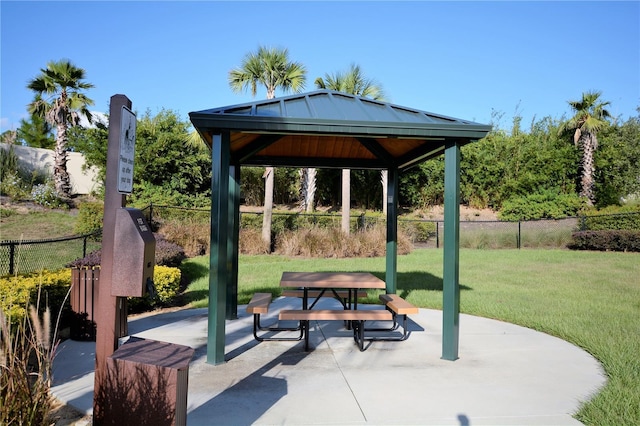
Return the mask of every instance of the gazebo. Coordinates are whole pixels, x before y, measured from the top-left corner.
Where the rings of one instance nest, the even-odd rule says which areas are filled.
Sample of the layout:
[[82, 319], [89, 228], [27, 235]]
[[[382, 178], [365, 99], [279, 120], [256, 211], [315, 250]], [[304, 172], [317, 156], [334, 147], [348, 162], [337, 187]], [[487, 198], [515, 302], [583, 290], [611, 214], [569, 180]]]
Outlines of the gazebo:
[[209, 300], [207, 363], [218, 364], [225, 362], [225, 321], [237, 316], [238, 246], [240, 190], [240, 166], [269, 166], [388, 170], [387, 193], [386, 293], [395, 293], [397, 281], [397, 246], [398, 178], [400, 173], [424, 161], [445, 154], [444, 254], [443, 285], [443, 325], [442, 358], [448, 360], [458, 359], [459, 321], [459, 216], [460, 147], [482, 138], [491, 130], [490, 126], [333, 91], [323, 90], [189, 113], [191, 122], [212, 150], [212, 186]]

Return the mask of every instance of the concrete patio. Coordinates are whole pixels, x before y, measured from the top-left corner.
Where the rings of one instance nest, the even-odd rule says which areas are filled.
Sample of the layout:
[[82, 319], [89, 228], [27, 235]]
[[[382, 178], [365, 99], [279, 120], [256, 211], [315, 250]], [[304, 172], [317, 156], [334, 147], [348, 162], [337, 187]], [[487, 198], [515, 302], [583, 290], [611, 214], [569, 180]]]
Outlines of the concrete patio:
[[[338, 321], [314, 323], [311, 327], [311, 352], [303, 352], [303, 342], [256, 342], [252, 335], [252, 316], [245, 314], [245, 306], [238, 306], [239, 319], [226, 322], [226, 363], [216, 366], [206, 363], [207, 309], [194, 309], [129, 318], [129, 332], [132, 336], [190, 346], [197, 350], [189, 368], [189, 388], [187, 405], [189, 425], [266, 425], [279, 424], [302, 425], [392, 425], [580, 425], [571, 415], [603, 385], [606, 379], [598, 362], [584, 351], [560, 339], [525, 328], [498, 321], [465, 315], [460, 316], [460, 358], [455, 361], [441, 360], [442, 311], [423, 309], [409, 320], [410, 338], [403, 342], [373, 342], [361, 353], [348, 332]], [[87, 414], [92, 412], [95, 356], [95, 343], [66, 340], [61, 344], [54, 365], [54, 395]], [[277, 298], [271, 305], [270, 314], [262, 321], [269, 324], [269, 317], [277, 319], [277, 310], [298, 307], [299, 299]], [[319, 307], [335, 309], [337, 301], [326, 299], [319, 302]]]

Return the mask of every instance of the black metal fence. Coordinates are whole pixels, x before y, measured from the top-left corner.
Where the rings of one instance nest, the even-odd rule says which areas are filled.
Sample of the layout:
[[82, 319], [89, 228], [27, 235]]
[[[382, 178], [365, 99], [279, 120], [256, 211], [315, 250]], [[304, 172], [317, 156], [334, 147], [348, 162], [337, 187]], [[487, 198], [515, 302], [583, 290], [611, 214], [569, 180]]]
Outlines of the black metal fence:
[[[571, 241], [573, 231], [582, 230], [590, 227], [587, 222], [593, 218], [571, 217], [563, 219], [509, 222], [499, 221], [460, 221], [460, 246], [464, 248], [490, 249], [495, 248], [565, 248]], [[43, 269], [58, 269], [100, 247], [101, 230], [91, 234], [53, 239], [42, 240], [0, 241], [0, 276], [34, 272]], [[191, 221], [201, 223], [205, 227], [200, 230], [208, 237], [208, 227], [210, 220], [210, 210], [156, 205], [150, 205], [141, 210], [148, 221], [157, 225], [169, 220]], [[399, 227], [411, 236], [418, 247], [441, 247], [444, 236], [444, 222], [440, 220], [399, 219]], [[274, 226], [287, 227], [293, 222], [337, 227], [341, 226], [341, 216], [337, 214], [274, 213]], [[381, 216], [372, 216], [360, 215], [351, 217], [352, 230], [363, 229], [378, 223], [383, 225], [387, 219]], [[244, 212], [245, 219], [255, 225], [261, 222], [262, 212]], [[640, 222], [640, 213], [624, 214], [636, 223]], [[617, 215], [604, 215], [599, 218], [606, 218]]]
[[55, 270], [60, 269], [73, 260], [83, 257], [88, 253], [101, 247], [101, 242], [95, 240], [101, 236], [101, 232], [77, 236], [38, 240], [12, 240], [0, 242], [0, 276], [11, 275], [18, 273], [28, 273], [44, 269]]

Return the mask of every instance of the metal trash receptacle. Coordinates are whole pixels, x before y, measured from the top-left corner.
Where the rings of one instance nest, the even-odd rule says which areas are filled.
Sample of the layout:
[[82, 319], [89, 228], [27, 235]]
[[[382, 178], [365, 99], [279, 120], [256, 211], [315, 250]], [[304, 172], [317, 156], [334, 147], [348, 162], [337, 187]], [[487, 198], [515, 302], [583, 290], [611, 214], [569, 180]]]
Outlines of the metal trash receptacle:
[[106, 374], [107, 380], [103, 395], [95, 395], [104, 411], [102, 416], [104, 424], [118, 424], [186, 425], [188, 382], [188, 367], [195, 351], [191, 347], [169, 343], [132, 337], [107, 358]]

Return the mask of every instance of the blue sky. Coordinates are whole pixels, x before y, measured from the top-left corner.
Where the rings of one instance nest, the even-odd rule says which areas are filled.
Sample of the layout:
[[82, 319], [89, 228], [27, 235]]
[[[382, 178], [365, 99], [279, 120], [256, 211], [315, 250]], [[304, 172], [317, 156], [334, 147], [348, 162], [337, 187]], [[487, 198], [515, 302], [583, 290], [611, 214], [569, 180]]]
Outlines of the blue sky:
[[[137, 114], [171, 109], [187, 120], [188, 112], [252, 101], [251, 93], [234, 94], [227, 84], [228, 71], [241, 64], [243, 56], [261, 45], [288, 48], [290, 59], [303, 63], [307, 69], [307, 91], [312, 91], [314, 78], [348, 69], [351, 62], [359, 64], [367, 76], [379, 81], [394, 104], [489, 124], [494, 111], [502, 115], [498, 125], [508, 129], [515, 113], [521, 114], [526, 129], [533, 118], [548, 116], [559, 118], [571, 112], [566, 101], [579, 99], [583, 91], [602, 90], [602, 98], [611, 102], [610, 111], [624, 120], [635, 115], [640, 102], [640, 1], [505, 2], [380, 2], [283, 2], [143, 1], [139, 2], [55, 1], [0, 1], [1, 30], [1, 80], [0, 131], [17, 128], [33, 95], [25, 86], [49, 61], [67, 58], [86, 71], [86, 80], [96, 86], [86, 94], [96, 102], [92, 110], [106, 113], [111, 95], [127, 94]], [[260, 89], [255, 99], [264, 99], [267, 93]]]

